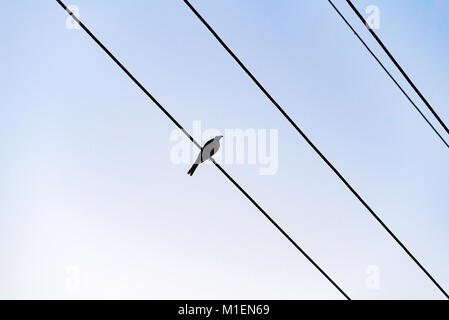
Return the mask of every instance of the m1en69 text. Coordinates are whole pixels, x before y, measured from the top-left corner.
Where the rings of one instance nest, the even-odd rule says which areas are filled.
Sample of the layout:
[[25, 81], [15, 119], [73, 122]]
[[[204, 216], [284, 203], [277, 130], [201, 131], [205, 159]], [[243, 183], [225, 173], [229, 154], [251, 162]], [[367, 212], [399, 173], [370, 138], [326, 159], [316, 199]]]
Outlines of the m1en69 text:
[[269, 305], [260, 305], [238, 304], [234, 304], [232, 305], [222, 305], [222, 315], [266, 315], [269, 313], [270, 309]]

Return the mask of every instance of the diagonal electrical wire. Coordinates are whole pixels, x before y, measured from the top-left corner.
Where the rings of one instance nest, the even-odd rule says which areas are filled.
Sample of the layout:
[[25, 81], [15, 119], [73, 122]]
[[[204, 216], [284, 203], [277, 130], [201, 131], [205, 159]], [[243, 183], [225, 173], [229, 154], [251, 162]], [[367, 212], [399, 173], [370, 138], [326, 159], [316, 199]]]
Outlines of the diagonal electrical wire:
[[232, 57], [270, 101], [281, 113], [320, 157], [338, 177], [345, 185], [363, 205], [375, 219], [387, 232], [405, 252], [448, 299], [449, 299], [449, 295], [444, 290], [432, 276], [413, 255], [408, 249], [388, 227], [349, 183], [307, 136], [277, 102], [260, 83], [241, 61], [224, 42], [213, 29], [189, 2], [188, 0], [184, 0], [184, 2], [222, 46]]
[[[124, 66], [90, 31], [73, 13], [62, 1], [56, 0], [59, 4], [80, 26], [106, 53], [126, 74], [156, 105], [200, 150], [201, 146], [180, 124], [146, 89]], [[235, 181], [212, 157], [211, 160], [218, 169], [222, 172], [225, 177], [229, 179], [240, 192], [267, 218], [293, 245], [338, 291], [348, 300], [352, 300], [350, 298], [335, 282], [305, 251], [282, 229], [260, 205]]]
[[414, 90], [422, 100], [447, 133], [449, 135], [449, 129], [430, 104], [406, 73], [397, 61], [377, 35], [373, 30], [368, 24], [360, 13], [350, 0], [346, 0], [346, 1], [354, 12], [355, 12], [358, 17], [366, 27], [374, 38], [382, 48], [391, 60], [407, 81]]
[[427, 123], [439, 138], [445, 145], [449, 150], [449, 145], [432, 124], [413, 101], [397, 81], [373, 52], [352, 26], [338, 9], [331, 0], [328, 1], [345, 23], [351, 30], [373, 57], [381, 67], [387, 74], [400, 90], [409, 101], [416, 110]]

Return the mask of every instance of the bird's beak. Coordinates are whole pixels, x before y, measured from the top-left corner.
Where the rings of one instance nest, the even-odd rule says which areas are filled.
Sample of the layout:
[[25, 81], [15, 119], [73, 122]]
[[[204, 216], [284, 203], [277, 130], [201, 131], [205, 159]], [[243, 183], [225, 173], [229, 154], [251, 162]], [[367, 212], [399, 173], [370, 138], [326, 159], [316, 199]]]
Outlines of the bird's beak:
[[220, 134], [219, 139], [223, 138], [222, 134], [221, 136]]

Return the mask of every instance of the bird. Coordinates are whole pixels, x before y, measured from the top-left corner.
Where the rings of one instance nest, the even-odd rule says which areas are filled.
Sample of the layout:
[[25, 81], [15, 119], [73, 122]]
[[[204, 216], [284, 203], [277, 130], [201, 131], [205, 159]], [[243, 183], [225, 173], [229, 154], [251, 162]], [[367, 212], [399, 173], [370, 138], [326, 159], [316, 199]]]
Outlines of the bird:
[[206, 142], [204, 146], [202, 147], [200, 152], [195, 162], [187, 173], [191, 176], [192, 176], [199, 164], [211, 158], [218, 150], [220, 146], [220, 139], [224, 137], [220, 135], [221, 136], [217, 136], [210, 140]]

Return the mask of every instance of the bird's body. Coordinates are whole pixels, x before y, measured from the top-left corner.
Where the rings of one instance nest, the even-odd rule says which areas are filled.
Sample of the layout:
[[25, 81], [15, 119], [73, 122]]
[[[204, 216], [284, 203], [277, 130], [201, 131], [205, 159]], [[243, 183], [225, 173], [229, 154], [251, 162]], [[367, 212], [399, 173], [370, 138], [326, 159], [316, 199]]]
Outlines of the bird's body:
[[216, 136], [216, 137], [206, 142], [206, 144], [202, 147], [200, 152], [195, 162], [192, 166], [188, 172], [189, 175], [192, 176], [199, 164], [211, 158], [218, 150], [220, 146], [220, 142], [218, 141], [223, 137], [221, 136]]

